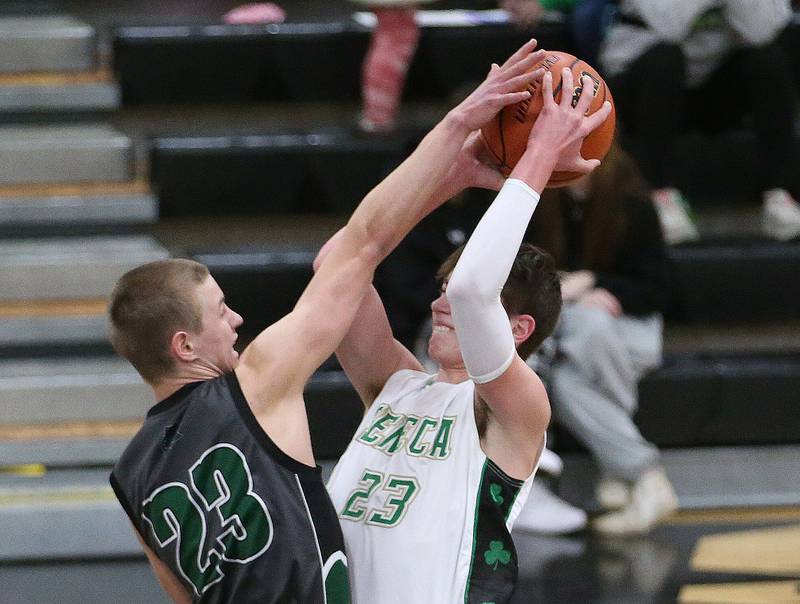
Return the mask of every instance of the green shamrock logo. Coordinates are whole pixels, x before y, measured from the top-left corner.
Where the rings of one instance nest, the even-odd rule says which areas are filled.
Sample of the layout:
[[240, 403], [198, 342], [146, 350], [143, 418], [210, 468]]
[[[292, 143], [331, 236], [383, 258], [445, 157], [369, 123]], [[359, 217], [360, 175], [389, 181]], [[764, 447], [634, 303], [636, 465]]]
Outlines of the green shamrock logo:
[[487, 564], [493, 567], [493, 570], [496, 570], [499, 563], [504, 565], [508, 564], [511, 558], [511, 552], [504, 549], [504, 543], [500, 540], [496, 541], [491, 541], [489, 545], [489, 550], [484, 552], [484, 557]]
[[490, 487], [490, 494], [491, 498], [496, 504], [501, 505], [505, 499], [501, 496], [502, 488], [499, 484], [492, 483]]

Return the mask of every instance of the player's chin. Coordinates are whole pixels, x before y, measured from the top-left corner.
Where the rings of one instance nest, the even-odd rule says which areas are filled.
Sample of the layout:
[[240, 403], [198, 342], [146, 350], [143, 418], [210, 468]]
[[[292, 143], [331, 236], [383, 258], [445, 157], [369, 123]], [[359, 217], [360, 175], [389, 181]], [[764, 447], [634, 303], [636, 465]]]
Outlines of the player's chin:
[[446, 343], [440, 334], [433, 334], [429, 340], [428, 345], [428, 357], [435, 361], [439, 362], [443, 354], [447, 349]]
[[228, 362], [228, 371], [232, 371], [235, 370], [239, 363], [239, 353], [232, 349]]

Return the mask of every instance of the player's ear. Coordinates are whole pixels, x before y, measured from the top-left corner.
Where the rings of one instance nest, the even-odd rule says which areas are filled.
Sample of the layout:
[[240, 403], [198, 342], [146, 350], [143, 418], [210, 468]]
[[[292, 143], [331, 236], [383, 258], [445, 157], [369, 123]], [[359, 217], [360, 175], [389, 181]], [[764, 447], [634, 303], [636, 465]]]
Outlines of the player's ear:
[[519, 315], [515, 315], [511, 320], [512, 333], [517, 346], [528, 339], [534, 332], [536, 327], [536, 321], [531, 315], [525, 314], [521, 314]]
[[173, 357], [180, 361], [187, 362], [191, 362], [197, 358], [190, 336], [186, 331], [179, 331], [174, 333], [170, 341], [170, 352]]

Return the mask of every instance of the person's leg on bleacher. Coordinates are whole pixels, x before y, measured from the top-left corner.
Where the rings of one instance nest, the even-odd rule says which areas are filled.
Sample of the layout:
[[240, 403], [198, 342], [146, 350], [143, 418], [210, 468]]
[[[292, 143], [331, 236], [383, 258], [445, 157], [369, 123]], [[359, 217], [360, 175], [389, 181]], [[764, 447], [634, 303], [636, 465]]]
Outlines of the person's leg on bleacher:
[[794, 151], [795, 91], [785, 53], [777, 41], [766, 45], [742, 51], [740, 70], [746, 74], [742, 82], [750, 103], [753, 126], [756, 137], [759, 161], [760, 189], [762, 201], [762, 226], [764, 234], [779, 240], [788, 240], [800, 236], [800, 206], [791, 192], [791, 175], [796, 166]]
[[395, 128], [397, 115], [408, 70], [416, 50], [419, 36], [419, 30], [415, 18], [416, 9], [412, 6], [400, 6], [372, 7], [377, 19], [377, 24], [371, 38], [370, 46], [362, 67], [362, 114], [360, 120], [360, 128], [367, 132], [390, 132]]
[[640, 534], [648, 531], [662, 518], [677, 509], [677, 498], [661, 465], [658, 449], [644, 438], [632, 418], [638, 406], [638, 381], [649, 370], [659, 365], [661, 360], [662, 318], [657, 315], [642, 317], [623, 316], [614, 317], [599, 309], [570, 305], [564, 309], [556, 335], [561, 356], [552, 369], [553, 406], [554, 418], [588, 448], [605, 479], [601, 484], [599, 500], [604, 504], [604, 492], [620, 492], [620, 484], [627, 486], [628, 499], [614, 502], [614, 506], [624, 504], [621, 510], [603, 515], [592, 523], [595, 529], [608, 534]]
[[671, 245], [699, 239], [699, 234], [692, 218], [687, 201], [675, 185], [672, 161], [684, 120], [687, 93], [686, 80], [686, 60], [679, 44], [660, 43], [652, 47], [631, 63], [628, 69], [610, 79], [609, 84], [615, 95], [621, 129], [646, 178], [653, 188], [652, 196], [659, 216], [666, 241]]

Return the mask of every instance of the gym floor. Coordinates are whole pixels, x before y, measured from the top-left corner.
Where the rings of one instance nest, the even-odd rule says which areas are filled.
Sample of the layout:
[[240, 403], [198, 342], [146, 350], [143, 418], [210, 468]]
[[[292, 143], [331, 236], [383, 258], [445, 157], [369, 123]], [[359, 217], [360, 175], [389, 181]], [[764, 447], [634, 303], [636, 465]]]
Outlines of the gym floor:
[[[587, 533], [568, 537], [549, 537], [515, 534], [520, 563], [520, 580], [512, 602], [516, 604], [577, 604], [657, 604], [679, 602], [684, 604], [800, 602], [800, 508], [681, 513], [646, 537], [621, 540], [602, 539]], [[5, 604], [32, 604], [50, 602], [65, 604], [132, 604], [169, 602], [143, 558], [0, 566], [1, 601]]]

